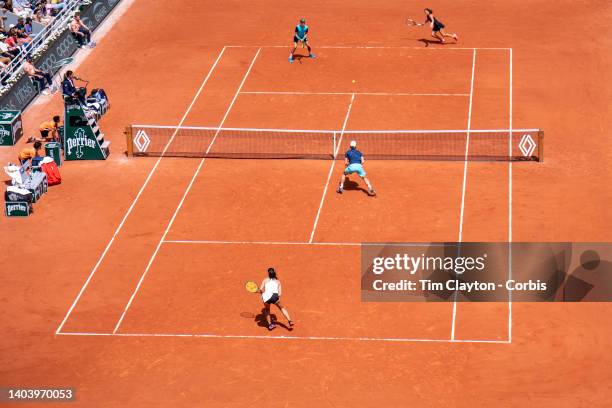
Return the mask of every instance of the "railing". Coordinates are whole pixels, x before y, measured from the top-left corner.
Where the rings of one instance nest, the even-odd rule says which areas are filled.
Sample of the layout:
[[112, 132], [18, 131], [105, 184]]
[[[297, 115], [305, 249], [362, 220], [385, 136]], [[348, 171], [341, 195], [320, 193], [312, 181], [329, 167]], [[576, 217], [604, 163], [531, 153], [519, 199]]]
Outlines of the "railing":
[[19, 54], [13, 59], [8, 67], [3, 70], [0, 79], [2, 86], [2, 90], [0, 90], [0, 95], [13, 85], [19, 79], [22, 72], [23, 63], [29, 54], [34, 58], [41, 48], [48, 42], [68, 28], [70, 21], [79, 7], [84, 2], [81, 0], [67, 0], [64, 2], [65, 6], [45, 28], [34, 37], [30, 43], [21, 46]]

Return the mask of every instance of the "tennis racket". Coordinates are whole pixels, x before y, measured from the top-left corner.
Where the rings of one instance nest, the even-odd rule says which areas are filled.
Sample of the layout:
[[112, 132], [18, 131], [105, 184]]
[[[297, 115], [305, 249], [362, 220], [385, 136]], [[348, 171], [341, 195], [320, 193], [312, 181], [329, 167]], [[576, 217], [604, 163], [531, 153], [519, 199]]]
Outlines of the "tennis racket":
[[253, 281], [247, 281], [245, 284], [245, 288], [248, 292], [253, 293], [255, 293], [259, 292], [259, 288], [257, 284]]
[[405, 24], [408, 26], [416, 26], [420, 25], [419, 23], [414, 20], [407, 18]]

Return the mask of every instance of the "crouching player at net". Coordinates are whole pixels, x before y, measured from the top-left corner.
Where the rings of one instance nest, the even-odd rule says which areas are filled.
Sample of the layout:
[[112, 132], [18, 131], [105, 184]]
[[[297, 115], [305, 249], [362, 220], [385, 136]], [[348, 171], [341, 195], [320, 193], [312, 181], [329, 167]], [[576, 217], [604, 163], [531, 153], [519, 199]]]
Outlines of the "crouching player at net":
[[363, 167], [364, 159], [363, 154], [357, 148], [357, 142], [354, 140], [350, 142], [350, 148], [345, 155], [345, 169], [343, 173], [341, 181], [337, 190], [337, 193], [343, 193], [344, 189], [344, 184], [348, 175], [354, 173], [356, 173], [363, 179], [367, 186], [369, 195], [373, 196], [377, 195], [366, 175], [366, 173]]
[[268, 268], [268, 278], [264, 279], [261, 284], [259, 289], [264, 305], [265, 315], [269, 330], [273, 330], [276, 326], [272, 321], [270, 313], [270, 305], [272, 304], [276, 305], [287, 320], [290, 327], [294, 327], [294, 322], [292, 321], [286, 308], [280, 303], [281, 289], [281, 284], [277, 277], [275, 269], [271, 267], [272, 268]]
[[305, 20], [303, 17], [298, 24], [295, 29], [293, 41], [294, 45], [289, 57], [289, 62], [293, 64], [294, 58], [294, 54], [297, 48], [299, 43], [306, 46], [309, 53], [308, 58], [315, 58], [315, 56], [311, 51], [311, 47], [308, 41], [308, 33], [309, 27], [305, 24]]

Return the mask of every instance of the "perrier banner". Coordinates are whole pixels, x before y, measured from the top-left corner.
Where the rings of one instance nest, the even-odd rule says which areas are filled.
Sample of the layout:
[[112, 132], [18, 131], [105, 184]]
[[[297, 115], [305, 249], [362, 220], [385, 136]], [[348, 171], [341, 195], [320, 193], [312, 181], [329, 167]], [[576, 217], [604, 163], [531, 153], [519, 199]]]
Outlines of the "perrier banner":
[[108, 146], [110, 142], [105, 142], [95, 120], [87, 118], [81, 106], [77, 104], [66, 104], [64, 136], [64, 154], [65, 160], [105, 160], [109, 154]]

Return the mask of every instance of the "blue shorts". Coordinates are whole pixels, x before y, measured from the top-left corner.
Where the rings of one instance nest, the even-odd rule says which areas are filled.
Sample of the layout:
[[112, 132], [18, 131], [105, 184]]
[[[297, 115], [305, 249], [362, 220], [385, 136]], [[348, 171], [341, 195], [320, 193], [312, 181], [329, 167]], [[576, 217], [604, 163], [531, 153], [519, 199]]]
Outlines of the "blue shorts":
[[366, 175], [366, 173], [362, 165], [362, 164], [357, 163], [353, 163], [346, 167], [343, 174], [348, 175], [353, 173], [357, 173], [360, 177], [364, 178]]

